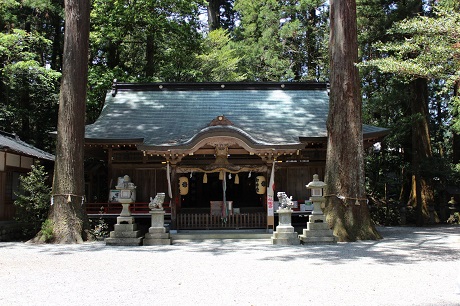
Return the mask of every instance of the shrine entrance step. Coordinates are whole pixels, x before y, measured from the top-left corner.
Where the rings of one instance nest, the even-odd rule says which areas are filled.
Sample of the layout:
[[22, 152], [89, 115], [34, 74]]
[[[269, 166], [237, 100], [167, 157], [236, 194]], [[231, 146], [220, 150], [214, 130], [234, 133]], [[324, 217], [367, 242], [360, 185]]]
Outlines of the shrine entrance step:
[[270, 240], [272, 234], [267, 232], [267, 230], [190, 230], [186, 231], [179, 231], [176, 233], [171, 233], [171, 240], [197, 240], [220, 239], [265, 239]]

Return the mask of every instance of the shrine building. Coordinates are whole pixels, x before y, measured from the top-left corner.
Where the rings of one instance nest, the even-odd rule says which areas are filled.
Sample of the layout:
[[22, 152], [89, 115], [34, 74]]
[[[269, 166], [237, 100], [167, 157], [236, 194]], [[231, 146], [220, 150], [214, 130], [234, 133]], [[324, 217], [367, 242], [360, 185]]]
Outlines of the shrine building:
[[[94, 123], [86, 126], [85, 139], [85, 171], [87, 206], [88, 215], [97, 214], [101, 207], [105, 214], [115, 214], [121, 210], [121, 205], [116, 202], [117, 192], [114, 188], [119, 178], [128, 175], [136, 186], [136, 198], [130, 209], [134, 216], [148, 215], [148, 201], [161, 191], [166, 194], [165, 204], [173, 229], [250, 228], [264, 228], [273, 221], [267, 211], [267, 188], [274, 162], [275, 196], [277, 191], [284, 191], [295, 200], [297, 210], [303, 209], [303, 205], [310, 196], [305, 186], [316, 173], [324, 180], [327, 138], [326, 125], [329, 101], [327, 84], [310, 82], [288, 83], [158, 83], [140, 84], [115, 82], [107, 96], [100, 116]], [[363, 125], [363, 144], [368, 147], [380, 140], [388, 133], [387, 129]]]

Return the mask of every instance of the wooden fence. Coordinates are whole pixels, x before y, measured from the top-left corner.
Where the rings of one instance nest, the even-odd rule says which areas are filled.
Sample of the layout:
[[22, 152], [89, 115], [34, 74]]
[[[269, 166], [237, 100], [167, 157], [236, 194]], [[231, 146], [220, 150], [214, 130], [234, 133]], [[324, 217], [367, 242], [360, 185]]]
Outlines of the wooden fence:
[[262, 212], [257, 213], [245, 213], [230, 215], [226, 218], [221, 218], [223, 217], [204, 213], [178, 213], [176, 221], [177, 229], [233, 229], [256, 228], [266, 228], [267, 222], [266, 213]]

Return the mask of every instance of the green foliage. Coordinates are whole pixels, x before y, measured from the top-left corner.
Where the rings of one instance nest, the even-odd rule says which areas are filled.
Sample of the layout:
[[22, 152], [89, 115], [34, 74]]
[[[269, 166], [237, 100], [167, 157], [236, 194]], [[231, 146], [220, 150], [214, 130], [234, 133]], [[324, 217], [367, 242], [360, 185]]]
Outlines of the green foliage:
[[23, 30], [13, 30], [12, 33], [0, 33], [0, 57], [2, 63], [0, 67], [0, 88], [5, 89], [0, 92], [0, 121], [7, 132], [15, 132], [24, 140], [40, 148], [51, 151], [53, 141], [48, 133], [55, 129], [57, 118], [57, 107], [60, 73], [45, 67], [39, 62], [43, 59], [39, 56], [43, 50], [48, 50], [51, 42], [38, 33], [29, 33]]
[[209, 34], [205, 39], [203, 43], [203, 54], [198, 55], [198, 59], [200, 66], [201, 79], [208, 82], [215, 81], [242, 81], [245, 76], [238, 73], [238, 66], [241, 60], [241, 58], [237, 56], [232, 42], [231, 41], [230, 35], [226, 30], [218, 29], [209, 33]]
[[326, 18], [328, 9], [323, 5], [324, 1], [286, 1], [264, 0], [236, 0], [234, 8], [241, 17], [241, 22], [235, 31], [235, 39], [237, 43], [237, 53], [242, 59], [243, 74], [247, 76], [247, 80], [264, 81], [303, 80], [308, 79], [325, 80], [327, 73], [327, 48], [325, 43], [328, 34]]
[[388, 35], [395, 38], [395, 40], [386, 42], [381, 42], [375, 45], [378, 50], [383, 54], [387, 54], [389, 56], [373, 59], [363, 64], [377, 66], [383, 73], [392, 73], [411, 80], [416, 78], [437, 79], [444, 79], [447, 87], [451, 87], [460, 76], [460, 49], [457, 45], [458, 41], [458, 34], [460, 31], [460, 13], [441, 9], [434, 9], [434, 16], [421, 16], [414, 18], [401, 21], [393, 24], [392, 28], [388, 31]]
[[132, 2], [128, 1], [110, 1], [94, 0], [91, 15], [92, 24], [91, 35], [91, 59], [92, 65], [104, 65], [111, 69], [118, 68], [122, 70], [126, 77], [135, 77], [140, 81], [187, 81], [194, 78], [194, 58], [200, 47], [201, 36], [198, 32], [200, 28], [198, 17], [198, 1], [182, 1], [168, 0], [154, 1], [144, 0]]
[[[89, 233], [92, 237], [93, 239], [98, 240], [102, 240], [108, 237], [109, 235], [109, 226], [105, 220], [101, 217], [96, 220], [92, 219], [90, 219], [90, 229]], [[104, 208], [102, 207], [101, 206], [100, 214], [102, 215], [103, 213]]]
[[455, 212], [448, 218], [447, 223], [450, 224], [460, 224], [460, 214], [459, 212]]
[[32, 227], [33, 234], [37, 232], [40, 227], [47, 217], [50, 204], [51, 189], [47, 182], [48, 175], [43, 166], [37, 163], [38, 164], [32, 165], [31, 171], [26, 175], [20, 177], [20, 188], [21, 192], [17, 194], [18, 198], [15, 200], [14, 204], [16, 208], [16, 220], [30, 224]]
[[49, 242], [53, 239], [54, 235], [53, 231], [54, 229], [54, 225], [51, 219], [47, 219], [42, 223], [41, 228], [41, 232], [40, 230], [41, 236], [40, 241], [43, 242]]
[[378, 225], [393, 226], [401, 224], [401, 220], [399, 208], [397, 204], [393, 203], [387, 205], [379, 205], [370, 209], [371, 219]]

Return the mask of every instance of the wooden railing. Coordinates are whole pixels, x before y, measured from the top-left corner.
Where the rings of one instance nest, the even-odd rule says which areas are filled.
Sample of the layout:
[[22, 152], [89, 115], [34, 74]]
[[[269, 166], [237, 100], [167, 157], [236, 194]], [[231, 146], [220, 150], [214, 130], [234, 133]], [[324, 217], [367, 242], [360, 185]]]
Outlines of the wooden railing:
[[[102, 214], [115, 215], [119, 215], [122, 209], [122, 205], [119, 203], [113, 202], [115, 203], [85, 203], [86, 211], [88, 215]], [[145, 202], [138, 202], [130, 204], [130, 212], [134, 215], [144, 215], [142, 214], [148, 215], [150, 210], [148, 206], [149, 203]], [[168, 214], [170, 211], [169, 207], [163, 207]]]
[[204, 213], [178, 213], [176, 221], [177, 229], [230, 229], [257, 228], [265, 228], [267, 224], [267, 220], [266, 213], [262, 212], [256, 213], [246, 213], [230, 215], [226, 218], [221, 218], [223, 217]]

